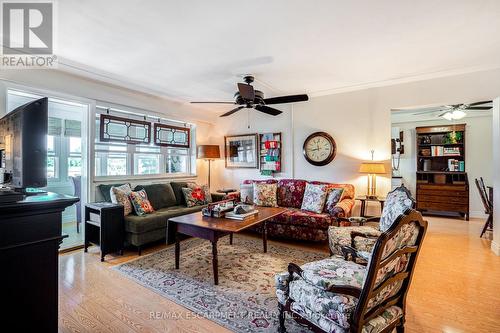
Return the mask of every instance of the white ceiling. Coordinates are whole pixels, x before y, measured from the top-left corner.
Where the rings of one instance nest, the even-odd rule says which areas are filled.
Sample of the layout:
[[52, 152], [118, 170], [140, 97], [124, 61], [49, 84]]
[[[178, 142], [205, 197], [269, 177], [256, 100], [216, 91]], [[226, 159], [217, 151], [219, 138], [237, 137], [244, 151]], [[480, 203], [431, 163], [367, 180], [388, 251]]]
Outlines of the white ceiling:
[[[426, 112], [426, 108], [432, 108], [444, 105], [426, 105], [424, 106], [398, 109], [396, 110], [391, 110], [391, 123], [396, 124], [396, 123], [415, 122], [425, 122], [438, 120], [447, 121], [443, 118], [439, 116], [446, 111], [438, 111]], [[492, 109], [488, 110], [465, 110], [466, 114], [464, 118], [483, 117], [492, 117]], [[481, 106], [492, 106], [492, 102], [487, 104], [482, 104]], [[453, 123], [453, 120], [448, 122]]]
[[[314, 1], [266, 0], [243, 1], [227, 0], [200, 1], [122, 0], [64, 0], [57, 3], [58, 28], [57, 49], [61, 69], [140, 90], [185, 101], [194, 100], [231, 100], [241, 73], [253, 73], [259, 81], [256, 85], [264, 90], [267, 96], [300, 93], [319, 95], [400, 81], [472, 71], [500, 66], [500, 0], [442, 0], [438, 1], [390, 0], [369, 1], [361, 0], [318, 0]], [[215, 110], [228, 110], [228, 105]]]

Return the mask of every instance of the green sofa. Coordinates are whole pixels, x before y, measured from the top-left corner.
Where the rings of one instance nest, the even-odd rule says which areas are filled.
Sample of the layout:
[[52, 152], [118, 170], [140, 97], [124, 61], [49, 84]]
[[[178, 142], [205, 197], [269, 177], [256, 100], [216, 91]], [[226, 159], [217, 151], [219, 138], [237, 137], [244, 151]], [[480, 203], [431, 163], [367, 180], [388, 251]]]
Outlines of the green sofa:
[[[164, 239], [166, 239], [168, 245], [175, 241], [175, 237], [174, 230], [168, 229], [168, 222], [169, 218], [200, 211], [204, 206], [187, 207], [182, 191], [182, 187], [187, 187], [187, 182], [170, 182], [170, 183], [143, 185], [138, 185], [133, 188], [134, 192], [143, 188], [146, 192], [155, 212], [144, 216], [139, 216], [132, 214], [124, 217], [125, 237], [127, 244], [137, 247], [140, 255], [143, 245]], [[107, 185], [99, 185], [98, 187], [105, 201], [111, 201], [109, 192], [111, 187], [120, 185], [122, 184], [111, 184]], [[218, 200], [223, 199], [219, 195], [213, 194], [213, 200]]]

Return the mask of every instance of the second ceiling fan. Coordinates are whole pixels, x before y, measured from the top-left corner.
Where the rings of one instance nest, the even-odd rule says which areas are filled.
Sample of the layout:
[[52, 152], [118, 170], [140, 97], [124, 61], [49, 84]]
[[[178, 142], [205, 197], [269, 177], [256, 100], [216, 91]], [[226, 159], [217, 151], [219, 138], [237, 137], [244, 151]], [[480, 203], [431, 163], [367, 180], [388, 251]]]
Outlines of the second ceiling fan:
[[254, 82], [254, 76], [244, 76], [244, 83], [237, 83], [238, 90], [234, 95], [235, 100], [231, 101], [211, 102], [213, 101], [203, 102], [190, 102], [194, 104], [231, 104], [239, 106], [221, 115], [220, 117], [225, 117], [245, 108], [253, 108], [258, 111], [274, 116], [276, 116], [282, 113], [282, 111], [276, 109], [268, 106], [269, 105], [290, 103], [308, 101], [308, 95], [304, 94], [283, 96], [268, 98], [264, 98], [264, 92], [257, 90], [250, 84]]

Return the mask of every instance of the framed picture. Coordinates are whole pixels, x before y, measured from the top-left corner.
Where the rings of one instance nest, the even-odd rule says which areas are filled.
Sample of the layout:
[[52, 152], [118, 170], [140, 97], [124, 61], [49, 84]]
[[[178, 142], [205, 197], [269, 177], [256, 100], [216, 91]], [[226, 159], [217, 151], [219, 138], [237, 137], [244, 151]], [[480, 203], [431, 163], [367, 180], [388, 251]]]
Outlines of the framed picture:
[[258, 160], [257, 156], [258, 142], [258, 134], [245, 134], [243, 135], [225, 136], [225, 164], [226, 168], [258, 168]]

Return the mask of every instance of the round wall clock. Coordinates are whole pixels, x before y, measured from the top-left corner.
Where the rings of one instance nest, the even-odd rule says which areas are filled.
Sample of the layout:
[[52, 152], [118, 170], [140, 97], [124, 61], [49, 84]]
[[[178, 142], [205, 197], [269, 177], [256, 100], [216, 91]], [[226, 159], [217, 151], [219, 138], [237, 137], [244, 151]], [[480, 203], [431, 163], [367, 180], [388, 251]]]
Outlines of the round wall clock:
[[310, 163], [316, 166], [322, 166], [326, 165], [332, 161], [335, 157], [336, 153], [336, 144], [333, 138], [328, 134], [324, 132], [316, 132], [306, 137], [308, 138], [304, 141], [303, 150], [303, 154], [306, 160]]

